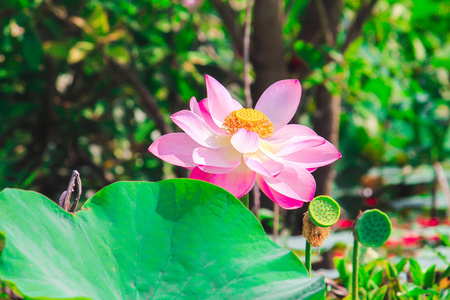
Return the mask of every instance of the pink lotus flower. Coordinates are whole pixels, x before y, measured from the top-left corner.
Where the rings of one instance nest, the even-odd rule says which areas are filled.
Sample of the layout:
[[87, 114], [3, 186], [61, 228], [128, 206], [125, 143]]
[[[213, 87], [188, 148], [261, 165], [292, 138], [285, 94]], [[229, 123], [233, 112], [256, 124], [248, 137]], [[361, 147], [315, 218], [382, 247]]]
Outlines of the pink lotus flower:
[[300, 125], [287, 124], [294, 115], [300, 102], [301, 88], [299, 80], [281, 80], [270, 86], [263, 94], [256, 105], [254, 110], [243, 108], [217, 80], [206, 75], [207, 98], [198, 103], [194, 97], [190, 99], [190, 111], [184, 110], [171, 115], [171, 120], [186, 133], [172, 133], [160, 137], [149, 147], [149, 151], [166, 162], [192, 170], [190, 178], [206, 181], [220, 186], [239, 198], [249, 192], [256, 182], [264, 193], [277, 204], [286, 209], [300, 208], [304, 202], [312, 200], [316, 185], [311, 172], [321, 166], [328, 165], [341, 157], [339, 151], [330, 143], [307, 127]]

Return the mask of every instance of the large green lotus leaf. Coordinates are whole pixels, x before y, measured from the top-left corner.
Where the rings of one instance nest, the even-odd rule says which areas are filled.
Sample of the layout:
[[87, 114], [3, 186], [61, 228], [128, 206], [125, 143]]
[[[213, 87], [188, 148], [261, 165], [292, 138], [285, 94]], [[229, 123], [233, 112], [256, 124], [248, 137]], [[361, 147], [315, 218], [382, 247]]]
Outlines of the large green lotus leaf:
[[278, 246], [267, 237], [258, 221], [236, 198], [222, 189], [207, 183], [186, 179], [175, 179], [157, 183], [135, 182], [122, 182], [113, 184], [103, 189], [85, 203], [82, 209], [74, 214], [67, 213], [43, 195], [33, 192], [11, 189], [7, 189], [0, 193], [0, 230], [5, 234], [0, 236], [0, 249], [3, 248], [0, 259], [0, 278], [15, 285], [26, 296], [35, 299], [75, 298], [104, 300], [127, 299], [324, 299], [324, 286], [323, 277], [310, 278], [302, 264], [294, 254]]

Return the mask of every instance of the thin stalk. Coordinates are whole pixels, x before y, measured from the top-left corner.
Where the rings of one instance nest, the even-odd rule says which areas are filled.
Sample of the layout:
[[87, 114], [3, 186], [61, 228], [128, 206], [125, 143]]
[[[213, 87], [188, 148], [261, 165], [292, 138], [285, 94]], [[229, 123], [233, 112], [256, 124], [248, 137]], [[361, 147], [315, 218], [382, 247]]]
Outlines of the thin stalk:
[[306, 240], [305, 255], [305, 266], [309, 274], [311, 274], [311, 257], [312, 251], [311, 244], [307, 241]]
[[359, 259], [359, 244], [358, 240], [354, 237], [353, 255], [352, 272], [352, 300], [358, 300], [358, 279]]
[[250, 69], [250, 40], [251, 24], [252, 12], [253, 0], [247, 0], [246, 14], [244, 34], [244, 39], [243, 43], [244, 51], [243, 49], [244, 55], [244, 82], [245, 100], [247, 108], [252, 108], [253, 103], [252, 102], [250, 86], [251, 82]]
[[260, 190], [258, 186], [256, 184], [253, 188], [253, 198], [254, 202], [253, 211], [258, 220], [260, 221], [259, 215], [260, 205]]
[[278, 238], [279, 218], [280, 212], [280, 211], [279, 207], [275, 202], [274, 205], [274, 216], [273, 233], [273, 239], [276, 243]]
[[240, 198], [240, 200], [248, 210], [249, 206], [249, 193], [246, 194]]

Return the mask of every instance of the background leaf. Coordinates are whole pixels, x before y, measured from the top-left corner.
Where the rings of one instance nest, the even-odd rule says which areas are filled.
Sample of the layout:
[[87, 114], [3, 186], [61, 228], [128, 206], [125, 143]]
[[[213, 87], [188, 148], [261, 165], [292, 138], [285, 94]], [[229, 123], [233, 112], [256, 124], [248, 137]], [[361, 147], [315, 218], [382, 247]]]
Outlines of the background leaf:
[[432, 288], [434, 284], [435, 278], [435, 269], [436, 265], [431, 265], [427, 270], [424, 275], [424, 286], [428, 288]]
[[419, 286], [423, 285], [424, 274], [423, 273], [421, 269], [421, 267], [416, 260], [412, 259], [409, 259], [410, 267], [410, 271], [414, 284], [418, 285]]

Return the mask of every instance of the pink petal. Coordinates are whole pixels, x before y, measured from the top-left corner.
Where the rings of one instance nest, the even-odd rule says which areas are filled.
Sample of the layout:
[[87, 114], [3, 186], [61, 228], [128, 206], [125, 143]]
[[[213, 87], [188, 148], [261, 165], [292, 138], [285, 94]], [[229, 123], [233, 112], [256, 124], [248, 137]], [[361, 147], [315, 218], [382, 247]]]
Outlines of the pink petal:
[[190, 100], [190, 110], [195, 114], [205, 121], [205, 122], [211, 129], [220, 134], [228, 134], [215, 124], [208, 110], [207, 101], [207, 99], [204, 99], [199, 102], [198, 103], [196, 99], [197, 98], [193, 97]]
[[262, 94], [255, 107], [255, 109], [267, 115], [273, 124], [275, 133], [279, 129], [287, 124], [293, 117], [299, 105], [301, 96], [301, 86], [298, 80], [282, 80], [273, 84]]
[[176, 113], [171, 116], [172, 121], [194, 140], [201, 145], [205, 147], [214, 148], [218, 148], [223, 147], [229, 144], [229, 137], [225, 135], [222, 136], [217, 134], [212, 128], [207, 125], [203, 119], [194, 113], [187, 110], [183, 110]]
[[250, 155], [244, 155], [244, 160], [248, 167], [255, 172], [268, 177], [274, 177], [280, 174], [284, 170], [284, 166], [283, 164], [269, 158], [260, 151]]
[[285, 209], [296, 209], [302, 207], [304, 201], [291, 198], [277, 192], [269, 187], [266, 182], [262, 179], [262, 176], [257, 176], [256, 181], [259, 187], [260, 187], [264, 194], [265, 194], [273, 201], [281, 207]]
[[209, 111], [208, 104], [208, 99], [204, 99], [199, 102], [199, 107], [203, 118], [208, 125], [218, 133], [222, 134], [226, 134], [226, 132], [217, 125], [214, 122], [211, 115]]
[[248, 131], [244, 128], [240, 128], [231, 138], [231, 144], [233, 145], [235, 149], [241, 153], [246, 153], [255, 152], [259, 149], [260, 145], [260, 139], [257, 133], [256, 132]]
[[191, 179], [196, 179], [205, 181], [216, 185], [223, 188], [234, 195], [235, 197], [239, 198], [243, 196], [249, 192], [253, 186], [255, 182], [255, 173], [248, 168], [244, 163], [241, 163], [236, 169], [231, 172], [224, 174], [213, 174], [204, 172], [198, 168], [193, 169], [190, 176]]
[[265, 140], [261, 141], [261, 148], [264, 153], [270, 157], [274, 155], [279, 156], [284, 156], [301, 150], [306, 148], [315, 147], [325, 143], [326, 140], [321, 137], [316, 135], [317, 136], [294, 136], [289, 140], [282, 143], [276, 143], [269, 141]]
[[289, 124], [285, 126], [276, 131], [271, 137], [265, 139], [267, 140], [274, 143], [283, 143], [291, 139], [296, 136], [317, 136], [317, 135], [313, 130], [306, 126], [295, 124]]
[[228, 90], [215, 79], [213, 77], [206, 75], [205, 77], [206, 81], [207, 97], [208, 99], [209, 111], [215, 124], [220, 128], [224, 122], [225, 118], [233, 111], [241, 109], [242, 105], [238, 102], [232, 98]]
[[300, 164], [305, 168], [315, 168], [331, 164], [342, 156], [338, 150], [329, 142], [325, 140], [325, 143], [315, 147], [308, 148], [302, 149], [299, 151], [282, 157], [282, 160], [286, 162], [291, 162], [295, 163]]
[[193, 159], [200, 169], [208, 173], [214, 173], [221, 174], [231, 172], [241, 163], [242, 156], [243, 155], [230, 146], [218, 149], [214, 149], [199, 147], [193, 151]]
[[159, 158], [169, 163], [187, 168], [192, 168], [196, 166], [193, 160], [192, 155], [193, 151], [200, 145], [197, 143], [185, 133], [170, 133], [162, 136], [152, 143], [148, 149], [150, 152]]
[[192, 112], [198, 116], [202, 118], [203, 118], [199, 105], [199, 104], [194, 96], [190, 100], [189, 104], [191, 112]]
[[292, 143], [287, 143], [275, 154], [278, 156], [284, 156], [301, 151], [304, 149], [308, 149], [314, 147], [320, 146], [326, 142], [326, 140], [321, 137], [317, 136], [313, 137], [305, 136], [301, 137], [297, 137], [296, 141]]
[[[257, 177], [257, 182], [263, 191], [270, 198], [284, 208], [291, 209], [297, 208], [300, 204], [299, 201], [305, 202], [310, 201], [313, 199], [316, 186], [314, 178], [307, 170], [300, 167], [295, 168], [290, 166], [285, 166], [285, 169], [276, 177], [270, 177], [259, 175]], [[297, 200], [296, 204], [291, 201], [286, 202], [288, 198]]]

